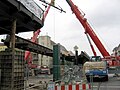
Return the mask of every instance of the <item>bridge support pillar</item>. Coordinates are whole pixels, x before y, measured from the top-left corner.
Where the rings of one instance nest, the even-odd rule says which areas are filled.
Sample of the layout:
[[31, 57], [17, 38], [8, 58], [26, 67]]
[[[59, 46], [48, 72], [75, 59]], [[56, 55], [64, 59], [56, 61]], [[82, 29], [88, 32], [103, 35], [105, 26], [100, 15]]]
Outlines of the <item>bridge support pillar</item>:
[[12, 74], [11, 81], [12, 79], [11, 84], [11, 89], [9, 90], [14, 90], [14, 67], [15, 53], [15, 38], [16, 28], [16, 24], [17, 20], [18, 19], [14, 18], [12, 24], [12, 29], [11, 27], [12, 32], [10, 34], [11, 38], [10, 39], [10, 47], [12, 50], [12, 72], [11, 72]]
[[60, 44], [57, 44], [53, 46], [53, 81], [61, 80], [60, 79]]

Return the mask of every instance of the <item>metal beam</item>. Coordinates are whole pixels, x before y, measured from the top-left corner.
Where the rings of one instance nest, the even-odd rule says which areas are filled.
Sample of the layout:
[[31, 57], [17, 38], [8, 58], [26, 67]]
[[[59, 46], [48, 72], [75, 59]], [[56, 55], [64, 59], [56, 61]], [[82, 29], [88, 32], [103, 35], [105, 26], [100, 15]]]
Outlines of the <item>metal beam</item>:
[[[20, 49], [29, 51], [33, 52], [44, 55], [51, 56], [52, 58], [53, 54], [53, 50], [52, 50], [48, 48], [43, 46], [36, 43], [31, 42], [30, 40], [27, 40], [23, 38], [16, 36], [15, 35], [16, 40], [15, 38], [15, 48], [19, 48]], [[9, 47], [9, 46], [10, 42], [9, 44], [10, 40], [10, 36], [8, 34], [5, 40], [3, 40], [3, 41], [5, 45]]]

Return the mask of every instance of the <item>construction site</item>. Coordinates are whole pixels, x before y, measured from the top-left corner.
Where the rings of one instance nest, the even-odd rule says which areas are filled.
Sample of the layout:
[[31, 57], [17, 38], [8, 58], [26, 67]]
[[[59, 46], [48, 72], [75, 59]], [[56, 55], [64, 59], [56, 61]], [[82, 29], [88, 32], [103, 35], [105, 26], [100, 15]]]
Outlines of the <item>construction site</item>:
[[[1, 38], [0, 49], [0, 90], [120, 90], [120, 41], [119, 45], [113, 48], [113, 54], [109, 53], [101, 41], [88, 21], [85, 17], [85, 15], [82, 10], [79, 10], [77, 6], [74, 4], [74, 0], [63, 0], [70, 7], [69, 9], [79, 23], [84, 29], [84, 33], [86, 36], [90, 47], [93, 54], [92, 56], [87, 53], [87, 51], [78, 51], [78, 45], [73, 46], [74, 52], [72, 50], [68, 51], [61, 43], [57, 43], [50, 39], [52, 38], [48, 34], [44, 36], [40, 36], [41, 30], [45, 25], [45, 20], [49, 13], [51, 7], [55, 9], [55, 11], [59, 11], [61, 13], [67, 13], [62, 7], [56, 5], [56, 0], [51, 0], [51, 2], [44, 0], [0, 0], [0, 36], [5, 35], [5, 38]], [[28, 39], [23, 38], [18, 35], [19, 33], [23, 33], [25, 32], [32, 32], [33, 36]], [[93, 44], [94, 43], [101, 55], [97, 54]], [[44, 10], [37, 2], [41, 3], [45, 8]]]

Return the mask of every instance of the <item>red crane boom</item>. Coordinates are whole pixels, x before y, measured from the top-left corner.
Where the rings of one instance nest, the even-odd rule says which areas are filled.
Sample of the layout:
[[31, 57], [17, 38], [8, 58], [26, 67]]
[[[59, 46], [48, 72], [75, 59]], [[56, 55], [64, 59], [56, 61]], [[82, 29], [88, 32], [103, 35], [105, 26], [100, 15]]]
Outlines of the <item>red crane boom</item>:
[[[25, 55], [24, 60], [26, 60], [28, 64], [28, 66], [29, 64], [31, 68], [33, 68], [37, 67], [37, 65], [32, 65], [32, 57], [30, 51], [25, 51]], [[38, 29], [37, 31], [35, 31], [31, 40], [31, 42], [36, 42], [37, 38], [41, 31], [40, 30], [42, 28]], [[45, 13], [44, 12], [43, 21], [45, 21], [45, 19], [50, 9], [50, 7], [53, 3], [54, 5], [54, 0], [51, 0], [51, 5], [49, 5]], [[28, 57], [30, 56], [30, 58]], [[29, 61], [28, 59], [29, 58]], [[34, 67], [32, 67], [32, 66], [33, 66]]]
[[[104, 58], [101, 60], [106, 60], [110, 66], [120, 66], [120, 56], [110, 56], [110, 55], [105, 48], [95, 33], [92, 28], [87, 21], [87, 19], [83, 17], [85, 16], [83, 15], [82, 14], [78, 9], [76, 5], [73, 5], [75, 4], [71, 1], [73, 0], [66, 0], [69, 5], [71, 8], [71, 9], [77, 18], [84, 28], [85, 30], [85, 34], [90, 36], [93, 41], [101, 53]], [[88, 36], [87, 36], [90, 43], [90, 45], [95, 56], [96, 56], [96, 53], [92, 45]]]
[[82, 14], [79, 10], [75, 4], [74, 6], [74, 2], [73, 4], [72, 0], [66, 0], [69, 5], [71, 8], [71, 9], [76, 16], [77, 18], [80, 22], [84, 28], [85, 29], [85, 33], [88, 33], [91, 38], [101, 53], [103, 57], [110, 56], [110, 55], [105, 48], [95, 33], [87, 21], [87, 19], [83, 17], [85, 16], [83, 15]]

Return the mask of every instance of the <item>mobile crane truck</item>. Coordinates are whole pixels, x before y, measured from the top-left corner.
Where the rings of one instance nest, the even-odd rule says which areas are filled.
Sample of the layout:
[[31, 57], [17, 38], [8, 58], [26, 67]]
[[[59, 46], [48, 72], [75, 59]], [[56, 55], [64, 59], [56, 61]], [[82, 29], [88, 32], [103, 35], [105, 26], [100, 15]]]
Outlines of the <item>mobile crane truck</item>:
[[[85, 31], [85, 34], [88, 36], [89, 35], [98, 49], [102, 55], [103, 56], [102, 61], [107, 61], [107, 62], [109, 65], [109, 67], [113, 67], [120, 66], [120, 56], [111, 56], [106, 49], [102, 43], [97, 36], [92, 28], [89, 23], [88, 23], [86, 18], [84, 18], [85, 14], [82, 14], [79, 10], [77, 6], [71, 1], [73, 0], [66, 0], [66, 1], [69, 5], [70, 6], [72, 11], [75, 15], [76, 17], [79, 21], [83, 27]], [[92, 44], [91, 46], [92, 50], [95, 56], [96, 56], [96, 54], [94, 50]]]
[[[105, 76], [105, 79], [107, 82], [108, 78], [108, 72], [107, 68], [110, 67], [115, 67], [120, 66], [120, 56], [111, 56], [105, 48], [104, 46], [97, 36], [92, 28], [89, 23], [88, 23], [86, 18], [84, 18], [85, 14], [82, 14], [79, 10], [77, 6], [71, 1], [73, 0], [66, 0], [66, 1], [69, 5], [70, 6], [72, 11], [75, 15], [76, 17], [79, 21], [83, 27], [85, 31], [85, 33], [87, 36], [88, 38], [88, 34], [93, 41], [96, 46], [102, 55], [104, 57], [100, 60], [102, 61], [87, 62], [83, 65], [85, 66], [83, 67], [92, 66], [94, 67], [91, 67], [92, 70], [88, 69], [85, 68], [86, 71], [90, 71], [88, 72], [90, 73], [86, 72], [87, 78], [88, 78], [91, 71], [94, 75], [94, 76], [98, 75], [99, 77], [104, 76]], [[94, 56], [98, 57], [97, 56], [96, 53], [91, 43], [90, 45], [94, 54]], [[93, 66], [94, 64], [95, 66]]]
[[100, 57], [101, 56], [96, 56], [98, 57], [93, 57], [92, 56], [91, 61], [87, 62], [84, 63], [83, 68], [84, 76], [85, 74], [86, 78], [89, 82], [98, 80], [101, 81], [108, 81], [108, 65], [106, 61], [102, 61]]

